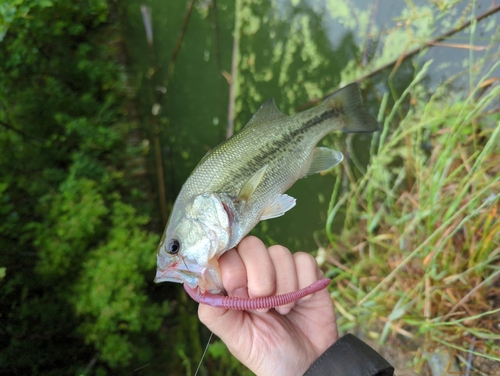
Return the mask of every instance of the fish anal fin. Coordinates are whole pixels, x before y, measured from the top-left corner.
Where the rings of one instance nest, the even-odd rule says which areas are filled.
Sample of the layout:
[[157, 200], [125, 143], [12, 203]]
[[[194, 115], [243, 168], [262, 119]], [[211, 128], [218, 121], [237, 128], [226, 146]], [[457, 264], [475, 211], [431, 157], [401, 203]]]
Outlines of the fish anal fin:
[[313, 157], [308, 169], [304, 175], [304, 177], [317, 173], [328, 170], [340, 163], [343, 159], [343, 154], [340, 152], [329, 148], [323, 147], [316, 147], [313, 152]]
[[243, 185], [235, 201], [242, 201], [247, 202], [254, 192], [262, 180], [269, 165], [265, 165], [250, 177]]
[[261, 105], [261, 106], [255, 113], [246, 125], [245, 128], [254, 127], [267, 122], [277, 119], [282, 118], [287, 116], [280, 111], [277, 107], [275, 103], [274, 98], [271, 98]]
[[286, 194], [282, 194], [276, 198], [276, 199], [269, 207], [265, 209], [261, 216], [260, 220], [265, 220], [274, 218], [279, 217], [285, 214], [289, 210], [293, 208], [296, 204], [296, 199]]

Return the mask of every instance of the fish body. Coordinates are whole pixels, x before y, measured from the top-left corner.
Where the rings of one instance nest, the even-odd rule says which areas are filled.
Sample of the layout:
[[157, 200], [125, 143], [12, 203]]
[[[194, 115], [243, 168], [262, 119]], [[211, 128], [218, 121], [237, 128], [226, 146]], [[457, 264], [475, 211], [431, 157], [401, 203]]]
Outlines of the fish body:
[[295, 199], [283, 193], [299, 179], [308, 175], [329, 169], [342, 161], [342, 153], [315, 145], [327, 134], [336, 130], [347, 132], [372, 132], [379, 129], [377, 121], [363, 108], [358, 84], [351, 84], [331, 95], [319, 106], [292, 116], [285, 115], [279, 111], [272, 99], [264, 103], [241, 131], [212, 150], [203, 158], [184, 184], [177, 198], [158, 249], [156, 282], [167, 281], [185, 283], [192, 288], [198, 286], [201, 290], [216, 293], [223, 291], [217, 260], [223, 253], [237, 245], [255, 226], [259, 221], [280, 216], [295, 205]]

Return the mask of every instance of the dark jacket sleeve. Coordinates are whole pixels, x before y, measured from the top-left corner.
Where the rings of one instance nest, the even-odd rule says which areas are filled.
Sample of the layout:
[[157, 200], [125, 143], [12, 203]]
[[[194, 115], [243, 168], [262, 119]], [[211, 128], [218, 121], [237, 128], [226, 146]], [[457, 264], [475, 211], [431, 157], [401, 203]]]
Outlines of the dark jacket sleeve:
[[394, 368], [379, 354], [373, 349], [355, 336], [351, 334], [347, 334], [339, 339], [316, 360], [307, 371], [304, 376], [393, 376]]

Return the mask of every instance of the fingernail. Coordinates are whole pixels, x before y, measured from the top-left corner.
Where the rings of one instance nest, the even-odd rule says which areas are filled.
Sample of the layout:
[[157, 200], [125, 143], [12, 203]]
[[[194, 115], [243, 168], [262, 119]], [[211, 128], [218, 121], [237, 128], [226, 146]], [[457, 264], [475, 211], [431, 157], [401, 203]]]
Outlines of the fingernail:
[[287, 315], [291, 311], [292, 307], [292, 305], [288, 305], [284, 306], [276, 307], [275, 309], [279, 314], [283, 315]]

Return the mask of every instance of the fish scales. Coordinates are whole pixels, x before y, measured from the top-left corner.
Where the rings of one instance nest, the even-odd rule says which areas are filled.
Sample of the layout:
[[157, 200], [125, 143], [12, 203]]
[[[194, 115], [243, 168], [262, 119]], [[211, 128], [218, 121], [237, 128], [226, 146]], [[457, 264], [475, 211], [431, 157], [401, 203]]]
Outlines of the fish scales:
[[[220, 151], [210, 154], [193, 175], [193, 179], [200, 175], [200, 184], [195, 184], [186, 187], [186, 191], [181, 193], [187, 197], [200, 194], [206, 191], [215, 192], [224, 192], [231, 196], [236, 197], [248, 177], [264, 166], [269, 165], [266, 174], [247, 203], [248, 208], [247, 218], [252, 218], [245, 227], [253, 228], [259, 220], [260, 214], [266, 205], [272, 203], [273, 198], [285, 191], [298, 179], [303, 175], [314, 146], [320, 137], [305, 141], [300, 128], [295, 128], [294, 131], [284, 134], [275, 133], [270, 137], [262, 132], [251, 129], [247, 132], [242, 131], [240, 139], [236, 137], [223, 145]], [[233, 243], [242, 239], [236, 238]], [[233, 167], [227, 169], [228, 165]]]
[[348, 132], [372, 132], [378, 129], [378, 123], [362, 106], [358, 84], [351, 84], [331, 95], [319, 106], [292, 116], [282, 115], [272, 100], [265, 102], [241, 131], [212, 150], [202, 159], [183, 186], [177, 198], [158, 250], [158, 269], [156, 281], [170, 281], [187, 283], [192, 288], [199, 286], [203, 291], [218, 292], [223, 290], [217, 260], [223, 253], [235, 246], [261, 220], [280, 216], [295, 205], [295, 200], [283, 193], [297, 180], [307, 175], [331, 168], [343, 159], [340, 152], [325, 148], [316, 148], [316, 144], [328, 133], [337, 130]]
[[[320, 116], [303, 116], [304, 119], [289, 117], [285, 124], [280, 120], [272, 122], [267, 126], [278, 128], [276, 133], [267, 133], [265, 128], [256, 130], [252, 128], [248, 130], [244, 129], [239, 133], [205, 157], [200, 166], [193, 174], [193, 178], [200, 177], [201, 184], [193, 184], [186, 187], [186, 195], [195, 195], [207, 190], [214, 192], [223, 191], [236, 195], [250, 174], [265, 165], [269, 165], [269, 172], [257, 189], [256, 196], [263, 193], [267, 196], [266, 189], [270, 186], [278, 186], [276, 190], [288, 189], [291, 184], [286, 180], [294, 182], [303, 175], [303, 170], [307, 168], [306, 161], [310, 158], [313, 148], [324, 135], [330, 132], [331, 124], [325, 125], [325, 120], [332, 116], [333, 111], [323, 112]], [[325, 129], [319, 128], [315, 136], [304, 141], [304, 134], [314, 125], [318, 126], [322, 124]], [[286, 161], [290, 162], [290, 171], [283, 171], [281, 164]], [[277, 175], [279, 179], [281, 186], [274, 180]], [[240, 155], [245, 155], [245, 159], [241, 160]]]

